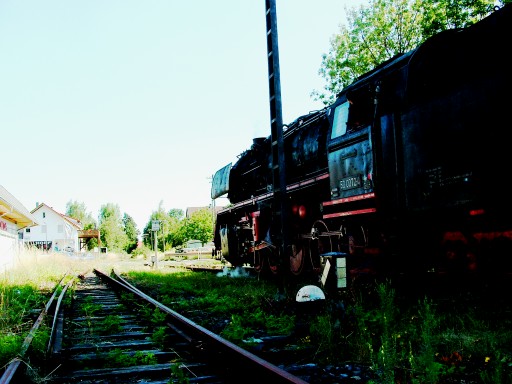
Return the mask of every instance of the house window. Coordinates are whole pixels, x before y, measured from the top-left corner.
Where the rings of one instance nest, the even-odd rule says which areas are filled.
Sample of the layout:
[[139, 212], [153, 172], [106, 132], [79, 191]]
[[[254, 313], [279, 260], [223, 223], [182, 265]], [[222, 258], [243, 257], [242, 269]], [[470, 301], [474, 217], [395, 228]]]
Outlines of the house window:
[[42, 213], [43, 216], [41, 217], [45, 218], [45, 212]]
[[26, 228], [26, 232], [29, 233], [30, 233], [30, 228]]
[[63, 226], [64, 225], [60, 224], [58, 226], [58, 233], [63, 233], [64, 229], [63, 231]]

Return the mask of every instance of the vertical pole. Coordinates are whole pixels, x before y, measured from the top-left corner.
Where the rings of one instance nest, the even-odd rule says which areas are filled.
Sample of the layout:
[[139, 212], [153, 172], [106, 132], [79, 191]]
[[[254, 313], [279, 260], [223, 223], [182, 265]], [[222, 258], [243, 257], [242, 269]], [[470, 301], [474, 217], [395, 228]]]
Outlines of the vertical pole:
[[276, 4], [276, 0], [266, 0], [267, 53], [268, 65], [268, 72], [271, 127], [271, 141], [273, 186], [274, 199], [273, 216], [273, 222], [275, 226], [279, 231], [278, 236], [280, 236], [280, 257], [283, 265], [287, 265], [286, 260], [288, 243], [287, 222], [286, 195], [286, 179], [284, 150], [283, 129], [280, 76], [277, 27]]
[[162, 222], [162, 232], [163, 248], [163, 254], [165, 258], [165, 249], [166, 245], [165, 241], [166, 235], [165, 228], [166, 222], [164, 219]]
[[157, 231], [154, 231], [154, 241], [155, 259], [155, 268], [158, 268], [158, 257], [157, 240]]

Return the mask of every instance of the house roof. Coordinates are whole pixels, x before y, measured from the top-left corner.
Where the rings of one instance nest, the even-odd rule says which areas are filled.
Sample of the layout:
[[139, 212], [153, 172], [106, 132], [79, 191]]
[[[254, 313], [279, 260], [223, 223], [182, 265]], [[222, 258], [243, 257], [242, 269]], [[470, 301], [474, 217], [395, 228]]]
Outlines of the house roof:
[[36, 208], [31, 211], [32, 215], [33, 214], [44, 206], [63, 218], [64, 220], [68, 222], [72, 225], [78, 230], [82, 230], [82, 227], [81, 222], [75, 219], [64, 214], [60, 213], [56, 211], [51, 207], [44, 203], [39, 203]]
[[6, 218], [10, 221], [14, 222], [20, 228], [38, 225], [38, 223], [34, 216], [9, 192], [2, 186], [0, 184], [0, 217]]

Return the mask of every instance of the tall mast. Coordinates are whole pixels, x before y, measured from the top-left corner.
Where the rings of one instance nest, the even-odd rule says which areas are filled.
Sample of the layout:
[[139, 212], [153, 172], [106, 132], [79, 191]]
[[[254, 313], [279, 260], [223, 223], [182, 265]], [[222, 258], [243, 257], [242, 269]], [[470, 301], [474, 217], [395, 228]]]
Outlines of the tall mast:
[[276, 11], [276, 0], [266, 0], [266, 21], [267, 43], [268, 74], [270, 111], [271, 133], [272, 166], [273, 186], [274, 199], [273, 214], [273, 222], [276, 227], [280, 229], [280, 234], [281, 254], [284, 258], [288, 245], [288, 238], [286, 225], [287, 221], [286, 196], [286, 179], [283, 134], [283, 125], [281, 96], [280, 73], [278, 45], [277, 20]]

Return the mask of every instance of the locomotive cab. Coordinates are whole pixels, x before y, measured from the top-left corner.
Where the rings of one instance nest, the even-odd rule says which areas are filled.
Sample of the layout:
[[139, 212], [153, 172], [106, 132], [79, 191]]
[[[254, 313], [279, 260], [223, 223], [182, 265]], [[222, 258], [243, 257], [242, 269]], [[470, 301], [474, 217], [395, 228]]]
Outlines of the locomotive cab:
[[403, 200], [399, 197], [402, 183], [399, 175], [400, 169], [397, 165], [397, 146], [396, 135], [399, 130], [399, 113], [404, 91], [405, 69], [411, 53], [407, 53], [392, 58], [358, 80], [339, 94], [336, 103], [330, 108], [329, 115], [331, 127], [328, 143], [328, 165], [330, 181], [330, 200], [323, 202], [322, 218], [327, 224], [330, 232], [335, 231], [339, 233], [336, 250], [348, 254], [348, 270], [355, 276], [361, 272], [367, 274], [376, 274], [383, 269], [394, 269], [393, 265], [383, 261], [396, 247], [390, 235], [395, 224], [394, 216], [403, 206]]
[[354, 196], [362, 195], [374, 192], [372, 179], [373, 171], [372, 137], [370, 121], [367, 115], [361, 112], [353, 112], [358, 111], [351, 100], [346, 99], [334, 108], [334, 112], [331, 135], [328, 147], [328, 163], [330, 178], [330, 188], [332, 200], [343, 199], [349, 199]]

